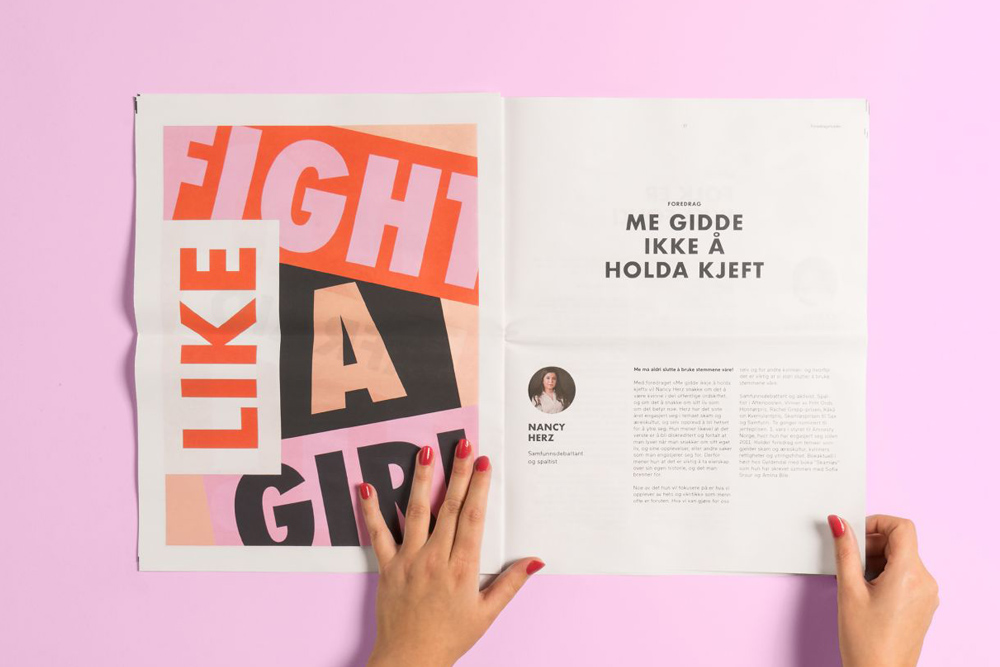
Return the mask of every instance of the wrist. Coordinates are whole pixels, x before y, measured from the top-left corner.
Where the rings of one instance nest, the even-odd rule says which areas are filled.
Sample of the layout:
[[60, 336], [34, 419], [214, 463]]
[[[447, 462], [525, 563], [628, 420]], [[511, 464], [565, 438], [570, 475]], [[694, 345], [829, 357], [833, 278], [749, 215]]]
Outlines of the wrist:
[[373, 650], [367, 662], [367, 667], [398, 667], [402, 666], [411, 667], [452, 667], [454, 663], [449, 661], [414, 655], [412, 650], [405, 655], [398, 651], [387, 650], [376, 647]]

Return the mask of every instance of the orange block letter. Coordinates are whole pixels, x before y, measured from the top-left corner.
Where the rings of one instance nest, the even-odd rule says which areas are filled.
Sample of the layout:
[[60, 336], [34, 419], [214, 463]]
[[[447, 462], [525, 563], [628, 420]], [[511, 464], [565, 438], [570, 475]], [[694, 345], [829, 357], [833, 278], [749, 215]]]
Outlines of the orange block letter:
[[256, 251], [252, 248], [239, 248], [239, 269], [235, 271], [226, 271], [226, 249], [209, 249], [209, 270], [199, 272], [196, 267], [196, 248], [180, 248], [180, 290], [256, 290]]
[[257, 408], [242, 407], [241, 412], [241, 428], [236, 430], [223, 430], [217, 429], [203, 430], [183, 429], [183, 447], [199, 449], [255, 449], [258, 445], [258, 431]]
[[226, 345], [256, 322], [256, 300], [254, 299], [219, 327], [215, 327], [184, 304], [180, 303], [181, 313], [181, 323], [202, 336], [210, 345], [181, 345], [181, 363], [191, 364], [214, 363], [237, 364], [254, 364], [256, 360], [256, 345]]

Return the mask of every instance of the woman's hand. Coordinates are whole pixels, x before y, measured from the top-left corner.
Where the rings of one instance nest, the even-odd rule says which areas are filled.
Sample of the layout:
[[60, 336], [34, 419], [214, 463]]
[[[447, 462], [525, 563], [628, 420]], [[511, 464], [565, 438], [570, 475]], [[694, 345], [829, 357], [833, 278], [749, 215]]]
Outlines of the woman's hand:
[[403, 543], [398, 547], [380, 512], [375, 489], [369, 484], [362, 484], [359, 490], [363, 513], [379, 567], [379, 577], [376, 601], [377, 634], [369, 666], [404, 665], [416, 667], [451, 665], [476, 643], [529, 577], [544, 565], [541, 561], [529, 558], [513, 563], [484, 591], [479, 590], [480, 555], [491, 469], [489, 460], [486, 456], [473, 460], [471, 443], [463, 439], [457, 447], [449, 485], [432, 534], [428, 537], [431, 514], [430, 497], [434, 458], [434, 449], [425, 446], [419, 453], [407, 508]]
[[870, 581], [866, 581], [862, 568], [856, 538], [849, 524], [838, 516], [832, 514], [828, 519], [835, 540], [837, 567], [839, 636], [842, 660], [845, 667], [910, 667], [917, 664], [923, 640], [939, 602], [937, 584], [919, 558], [914, 524], [907, 519], [878, 515], [868, 517], [866, 524], [866, 555]]

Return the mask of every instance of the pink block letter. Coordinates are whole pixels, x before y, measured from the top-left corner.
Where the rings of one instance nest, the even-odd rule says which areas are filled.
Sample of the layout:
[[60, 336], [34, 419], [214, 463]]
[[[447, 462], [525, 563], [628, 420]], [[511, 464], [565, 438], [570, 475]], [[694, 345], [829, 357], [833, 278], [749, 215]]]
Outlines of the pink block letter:
[[199, 186], [203, 183], [208, 162], [189, 157], [189, 146], [194, 143], [213, 145], [216, 132], [216, 127], [172, 126], [163, 128], [164, 136], [164, 186], [163, 199], [165, 220], [173, 219], [181, 183], [187, 183]]
[[212, 213], [212, 219], [231, 220], [242, 220], [250, 183], [256, 161], [261, 134], [260, 130], [244, 127], [233, 127], [228, 144], [219, 186]]
[[402, 201], [392, 199], [391, 195], [399, 161], [389, 158], [371, 155], [368, 162], [347, 257], [350, 262], [370, 266], [376, 264], [385, 226], [397, 226], [397, 234], [390, 266], [391, 271], [413, 276], [419, 274], [441, 174], [439, 169], [413, 164], [405, 197]]
[[447, 197], [452, 200], [460, 202], [461, 206], [447, 272], [445, 279], [445, 283], [474, 289], [478, 272], [477, 177], [461, 174], [452, 174]]
[[266, 178], [262, 194], [261, 209], [262, 219], [276, 219], [280, 221], [279, 239], [281, 247], [294, 252], [305, 253], [312, 252], [324, 246], [334, 234], [341, 220], [345, 205], [344, 196], [313, 189], [306, 189], [301, 209], [310, 215], [307, 222], [301, 225], [295, 224], [292, 218], [292, 203], [298, 182], [304, 170], [311, 167], [316, 169], [321, 180], [348, 175], [348, 170], [340, 153], [328, 144], [313, 140], [302, 140], [287, 146], [275, 159]]

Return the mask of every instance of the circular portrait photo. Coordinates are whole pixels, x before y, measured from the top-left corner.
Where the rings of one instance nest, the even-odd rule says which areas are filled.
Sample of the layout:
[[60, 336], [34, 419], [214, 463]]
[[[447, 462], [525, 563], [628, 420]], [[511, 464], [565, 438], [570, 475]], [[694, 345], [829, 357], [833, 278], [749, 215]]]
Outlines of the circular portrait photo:
[[555, 414], [560, 413], [569, 408], [575, 397], [576, 389], [574, 380], [568, 372], [561, 368], [555, 367], [546, 367], [537, 371], [531, 378], [528, 385], [528, 395], [535, 408], [546, 414]]

